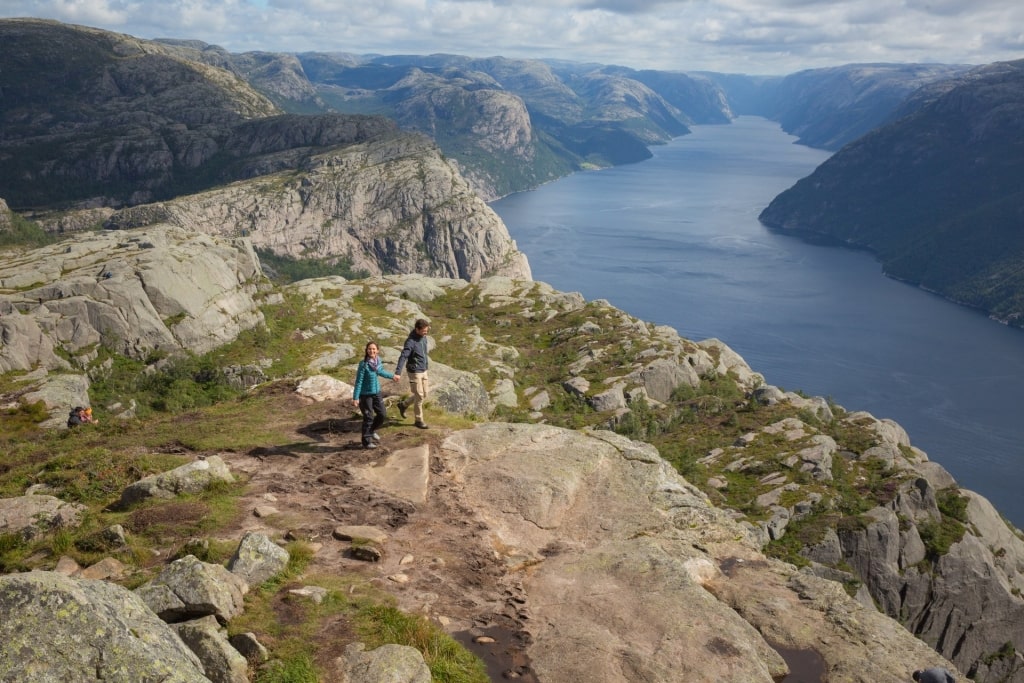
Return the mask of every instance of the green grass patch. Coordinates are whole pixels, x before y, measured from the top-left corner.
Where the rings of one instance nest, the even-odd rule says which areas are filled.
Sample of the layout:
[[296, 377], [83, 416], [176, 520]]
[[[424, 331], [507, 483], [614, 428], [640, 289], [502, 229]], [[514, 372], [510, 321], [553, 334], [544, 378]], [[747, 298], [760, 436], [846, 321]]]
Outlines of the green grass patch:
[[[420, 651], [432, 673], [433, 680], [454, 683], [485, 683], [489, 681], [483, 663], [435, 625], [422, 617], [406, 614], [394, 607], [392, 598], [356, 575], [323, 575], [301, 576], [309, 561], [308, 548], [294, 544], [288, 547], [293, 558], [284, 572], [247, 595], [245, 612], [232, 620], [228, 626], [230, 633], [252, 632], [270, 651], [273, 662], [256, 670], [256, 681], [321, 681], [332, 661], [348, 643], [361, 641], [370, 649], [391, 643], [413, 647]], [[310, 598], [293, 595], [289, 591], [300, 586], [318, 586], [326, 590], [324, 599], [318, 603]]]
[[438, 627], [421, 616], [407, 614], [391, 606], [375, 603], [361, 606], [355, 616], [356, 627], [369, 650], [390, 642], [414, 647], [422, 653], [434, 681], [449, 683], [485, 683], [489, 681], [483, 662]]
[[34, 248], [56, 243], [66, 238], [59, 235], [54, 235], [46, 232], [37, 224], [11, 211], [8, 215], [10, 219], [10, 227], [6, 230], [0, 230], [0, 250], [15, 247], [21, 247]]
[[312, 259], [306, 258], [298, 259], [276, 254], [269, 250], [257, 248], [256, 252], [265, 271], [272, 276], [273, 280], [279, 284], [286, 284], [306, 279], [330, 276], [340, 276], [350, 280], [361, 279], [370, 276], [367, 271], [352, 268], [352, 258], [339, 257], [332, 259]]

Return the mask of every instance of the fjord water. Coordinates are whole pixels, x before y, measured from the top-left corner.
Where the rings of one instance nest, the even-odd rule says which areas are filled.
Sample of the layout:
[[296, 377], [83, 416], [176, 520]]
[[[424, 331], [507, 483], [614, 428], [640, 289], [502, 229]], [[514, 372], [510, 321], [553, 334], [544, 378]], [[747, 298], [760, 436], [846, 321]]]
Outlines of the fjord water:
[[534, 278], [565, 291], [579, 291], [588, 299], [603, 299], [641, 319], [674, 327], [683, 337], [698, 340], [716, 336], [742, 355], [770, 384], [832, 399], [849, 411], [864, 410], [903, 425], [913, 444], [948, 469], [961, 486], [984, 494], [1013, 524], [1024, 528], [1024, 332], [1000, 325], [980, 314], [883, 275], [880, 266], [865, 252], [813, 245], [765, 230], [756, 216], [778, 194], [825, 160], [829, 154], [802, 146], [770, 120], [742, 116], [730, 125], [694, 127], [693, 133], [652, 149], [654, 157], [641, 163], [570, 176], [540, 188], [501, 199], [491, 204], [530, 261]]

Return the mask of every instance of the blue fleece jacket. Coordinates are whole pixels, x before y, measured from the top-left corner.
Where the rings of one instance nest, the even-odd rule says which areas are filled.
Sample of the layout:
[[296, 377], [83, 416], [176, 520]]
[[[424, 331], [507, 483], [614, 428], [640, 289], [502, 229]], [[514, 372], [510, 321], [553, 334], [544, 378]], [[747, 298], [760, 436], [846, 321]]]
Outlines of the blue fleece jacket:
[[380, 393], [380, 388], [378, 379], [378, 375], [390, 379], [394, 377], [392, 373], [384, 369], [381, 363], [375, 371], [365, 359], [359, 363], [354, 387], [353, 398], [357, 400], [362, 396], [367, 395], [371, 395]]

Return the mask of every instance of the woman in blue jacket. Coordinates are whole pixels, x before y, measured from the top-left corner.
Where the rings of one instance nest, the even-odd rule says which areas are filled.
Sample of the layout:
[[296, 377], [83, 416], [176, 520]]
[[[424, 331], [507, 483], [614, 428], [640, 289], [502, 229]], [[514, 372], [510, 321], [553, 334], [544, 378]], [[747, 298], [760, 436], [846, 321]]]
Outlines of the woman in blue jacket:
[[385, 417], [385, 407], [381, 397], [378, 376], [394, 379], [395, 375], [384, 369], [380, 361], [378, 344], [371, 341], [365, 347], [364, 359], [359, 363], [353, 393], [353, 403], [358, 406], [363, 418], [362, 425], [362, 444], [364, 448], [378, 448], [376, 443], [379, 439], [376, 430], [383, 424]]

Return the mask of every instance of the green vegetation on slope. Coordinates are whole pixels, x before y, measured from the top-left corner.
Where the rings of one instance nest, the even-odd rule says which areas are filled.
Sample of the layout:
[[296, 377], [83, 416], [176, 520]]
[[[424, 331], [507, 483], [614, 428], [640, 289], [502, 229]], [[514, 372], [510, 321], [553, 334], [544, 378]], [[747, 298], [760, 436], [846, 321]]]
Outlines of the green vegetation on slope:
[[[280, 411], [280, 396], [290, 392], [311, 357], [364, 331], [393, 325], [392, 300], [368, 281], [325, 283], [320, 305], [288, 289], [262, 309], [267, 323], [208, 355], [131, 361], [100, 351], [93, 368], [106, 367], [93, 384], [93, 400], [102, 406], [114, 401], [136, 404], [136, 420], [109, 419], [87, 429], [43, 432], [30, 427], [47, 416], [37, 403], [0, 412], [0, 497], [16, 496], [36, 483], [88, 508], [82, 528], [57, 530], [32, 539], [0, 535], [0, 570], [11, 571], [51, 567], [64, 554], [85, 565], [111, 554], [134, 569], [133, 586], [155, 573], [167, 558], [193, 554], [207, 561], [225, 562], [234, 546], [218, 539], [218, 530], [237, 523], [245, 480], [198, 495], [147, 503], [123, 512], [110, 509], [125, 486], [141, 477], [183, 464], [186, 453], [249, 452], [274, 444], [315, 452], [316, 443], [295, 443], [287, 428], [265, 417]], [[766, 520], [767, 512], [756, 499], [778, 487], [780, 474], [799, 486], [799, 493], [785, 493], [778, 503], [789, 507], [815, 493], [818, 500], [766, 552], [798, 565], [807, 563], [800, 551], [820, 541], [827, 529], [858, 534], [870, 521], [865, 514], [876, 506], [891, 504], [909, 474], [888, 469], [882, 460], [860, 456], [879, 443], [869, 418], [856, 419], [831, 406], [837, 419], [827, 422], [786, 402], [765, 406], [748, 396], [731, 376], [706, 375], [696, 387], [681, 387], [662, 405], [636, 399], [625, 417], [600, 412], [562, 388], [570, 367], [582, 357], [590, 359], [578, 375], [597, 385], [650, 355], [667, 352], [668, 337], [601, 301], [563, 305], [544, 298], [543, 286], [535, 283], [525, 296], [484, 298], [477, 286], [451, 287], [420, 307], [433, 322], [434, 360], [478, 375], [488, 388], [507, 376], [492, 361], [510, 366], [522, 407], [528, 390], [547, 390], [552, 398], [539, 417], [526, 408], [500, 408], [492, 419], [546, 422], [571, 428], [608, 427], [656, 446], [663, 457], [720, 506], [736, 510], [753, 523]], [[298, 564], [248, 597], [246, 614], [230, 627], [260, 633], [279, 664], [259, 671], [260, 681], [314, 681], [325, 664], [317, 656], [325, 644], [358, 635], [369, 643], [400, 642], [421, 650], [438, 680], [485, 681], [477, 660], [418, 617], [402, 614], [384, 597], [352, 577], [310, 575]], [[763, 429], [787, 420], [798, 421], [809, 434], [830, 436], [839, 446], [828, 481], [793, 467], [785, 461], [811, 437], [794, 438]], [[964, 534], [965, 499], [954, 490], [941, 492], [938, 521], [919, 527], [928, 552], [926, 562], [934, 562]], [[246, 392], [227, 383], [225, 369], [258, 364], [267, 381]], [[739, 469], [706, 456], [754, 433], [743, 448], [749, 464]], [[330, 596], [320, 605], [290, 597], [287, 590], [302, 584], [324, 587]], [[329, 286], [359, 290], [344, 306], [353, 317], [340, 325], [327, 302], [343, 293]], [[107, 548], [99, 531], [118, 523], [130, 531], [127, 548]], [[468, 419], [438, 415], [437, 425], [467, 426]], [[312, 422], [310, 407], [293, 409], [293, 422]], [[4, 391], [17, 386], [19, 376], [2, 377]], [[301, 564], [303, 548], [293, 546], [295, 561]], [[482, 340], [483, 347], [466, 346], [466, 339]]]

